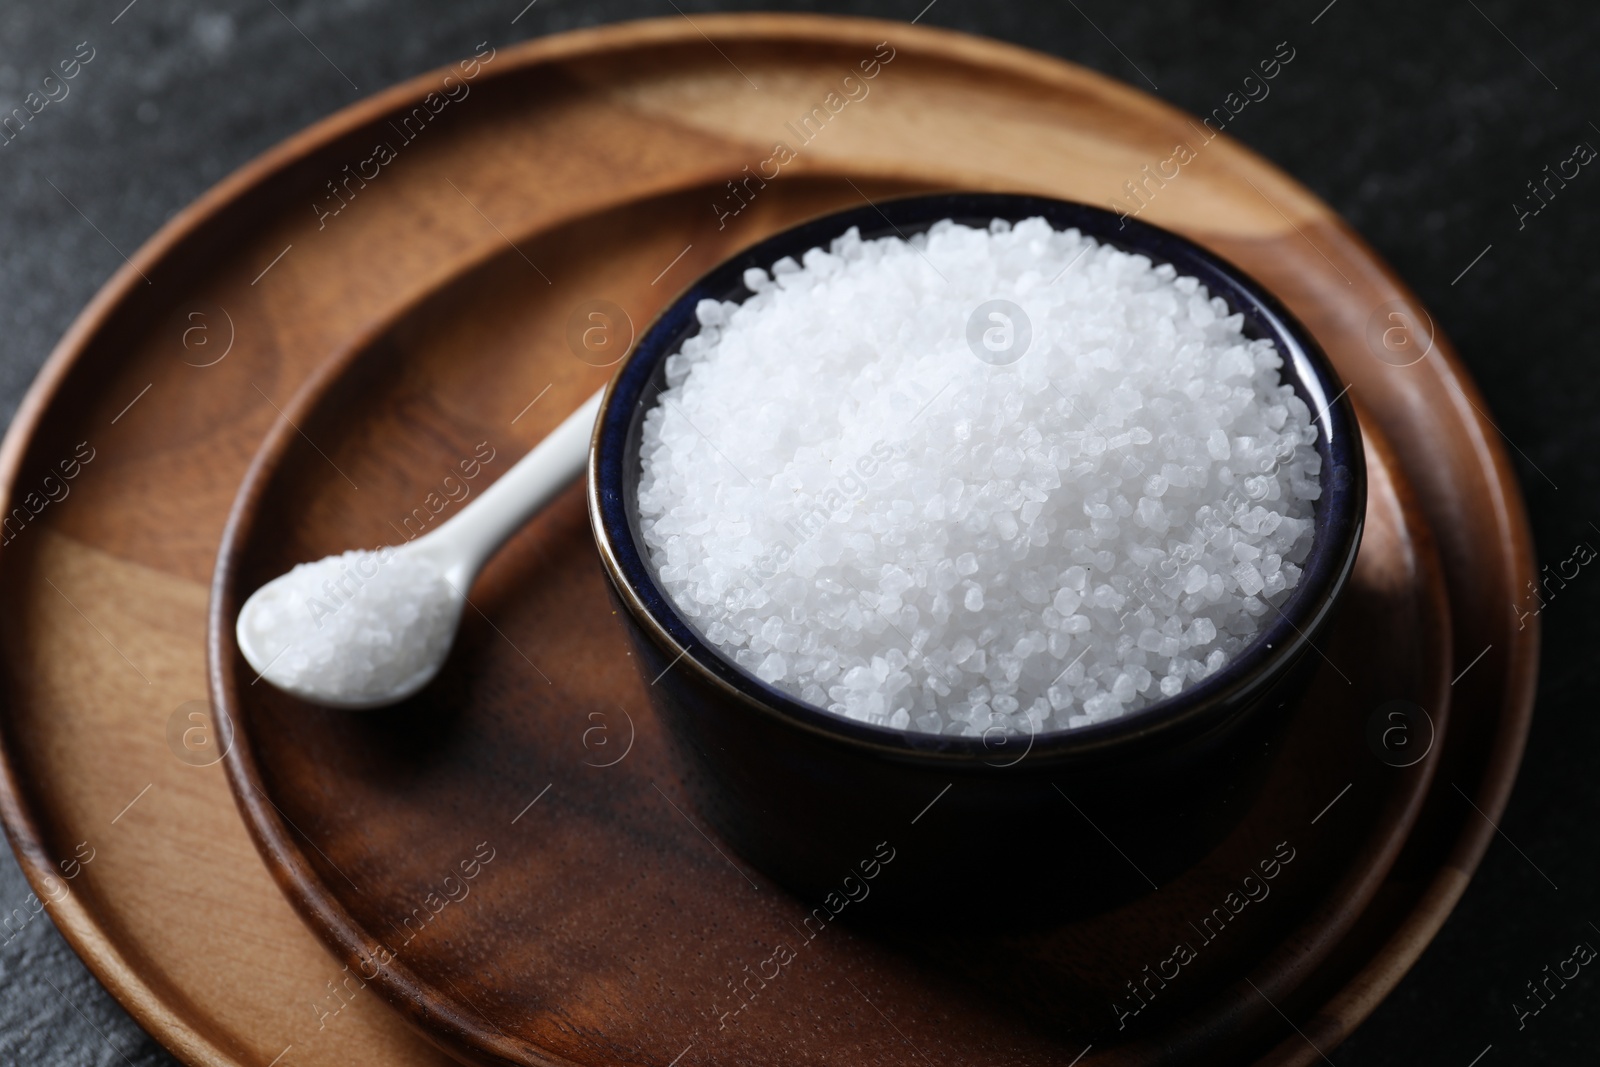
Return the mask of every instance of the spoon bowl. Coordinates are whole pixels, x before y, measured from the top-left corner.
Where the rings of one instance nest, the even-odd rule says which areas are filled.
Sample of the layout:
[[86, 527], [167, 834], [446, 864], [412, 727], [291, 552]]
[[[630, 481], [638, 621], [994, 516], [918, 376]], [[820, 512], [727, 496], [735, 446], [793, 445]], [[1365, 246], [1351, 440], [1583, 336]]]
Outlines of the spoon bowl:
[[[421, 657], [411, 644], [390, 643], [366, 651], [380, 653], [373, 670], [391, 676], [401, 669], [399, 680], [362, 695], [348, 695], [295, 671], [277, 669], [287, 656], [321, 636], [317, 629], [308, 630], [300, 640], [283, 641], [281, 631], [270, 624], [278, 618], [302, 613], [314, 625], [322, 619], [316, 608], [327, 608], [327, 599], [307, 596], [297, 568], [257, 589], [241, 608], [234, 627], [238, 646], [257, 677], [302, 700], [332, 708], [363, 710], [392, 705], [411, 697], [435, 678], [448, 656], [465, 604], [463, 589], [472, 579], [465, 561], [457, 558], [448, 573], [440, 566], [450, 563], [446, 549], [420, 541], [397, 549], [387, 547], [359, 557], [352, 570], [368, 559], [377, 565], [370, 578], [383, 578], [396, 563], [420, 574], [437, 573], [438, 598], [416, 589], [417, 596], [430, 604], [438, 620]], [[349, 660], [359, 653], [355, 648], [326, 648], [331, 655]], [[335, 564], [344, 557], [331, 555], [311, 566]], [[363, 585], [352, 599], [329, 611], [336, 612], [362, 596]]]

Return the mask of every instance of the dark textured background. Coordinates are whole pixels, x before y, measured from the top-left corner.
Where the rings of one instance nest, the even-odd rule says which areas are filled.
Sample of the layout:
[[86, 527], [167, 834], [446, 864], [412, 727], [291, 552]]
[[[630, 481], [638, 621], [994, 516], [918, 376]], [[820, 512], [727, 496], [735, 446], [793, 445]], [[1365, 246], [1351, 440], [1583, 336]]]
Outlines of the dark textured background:
[[[1596, 507], [1594, 308], [1600, 281], [1591, 259], [1600, 230], [1600, 166], [1591, 165], [1520, 232], [1512, 205], [1542, 168], [1566, 158], [1580, 139], [1600, 148], [1600, 64], [1594, 63], [1600, 4], [1519, 5], [1499, 0], [1326, 0], [1015, 3], [937, 0], [922, 21], [1040, 48], [1148, 89], [1142, 70], [1168, 101], [1197, 112], [1211, 109], [1278, 40], [1290, 39], [1299, 55], [1265, 101], [1248, 107], [1228, 130], [1305, 182], [1362, 232], [1417, 290], [1477, 376], [1518, 461], [1543, 560], [1562, 561], [1585, 538], [1600, 543], [1600, 507]], [[426, 4], [416, 0], [239, 0], [201, 4], [178, 0], [0, 3], [0, 110], [9, 110], [82, 40], [97, 50], [65, 100], [47, 107], [0, 157], [0, 417], [7, 420], [56, 339], [114, 268], [172, 214], [252, 156], [359, 97], [333, 63], [367, 94], [493, 43], [624, 19], [738, 6], [692, 0], [540, 0], [512, 27], [526, 0]], [[1600, 713], [1580, 690], [1593, 665], [1600, 575], [1585, 571], [1548, 605], [1538, 712], [1520, 781], [1498, 839], [1465, 898], [1417, 967], [1356, 1036], [1331, 1054], [1334, 1064], [1469, 1064], [1492, 1043], [1480, 1065], [1593, 1063], [1600, 1040], [1600, 982], [1590, 968], [1520, 1032], [1510, 1005], [1528, 979], [1567, 956], [1580, 938], [1600, 943], [1600, 778], [1594, 764]], [[8, 1064], [172, 1064], [85, 971], [50, 923], [35, 920], [0, 950], [0, 1062]], [[912, 19], [927, 0], [863, 0], [771, 6]], [[0, 914], [24, 904], [29, 892], [9, 853], [0, 849]], [[1458, 282], [1451, 283], [1489, 244], [1494, 247]]]

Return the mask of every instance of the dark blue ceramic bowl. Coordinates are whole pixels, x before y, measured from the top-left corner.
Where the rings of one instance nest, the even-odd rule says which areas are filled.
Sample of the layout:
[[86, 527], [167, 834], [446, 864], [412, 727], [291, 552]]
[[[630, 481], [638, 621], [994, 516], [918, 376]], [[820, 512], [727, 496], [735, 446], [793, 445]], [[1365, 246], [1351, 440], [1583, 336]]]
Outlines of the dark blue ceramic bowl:
[[[714, 269], [677, 298], [650, 326], [607, 390], [597, 422], [589, 472], [590, 513], [600, 553], [636, 648], [639, 669], [680, 757], [687, 784], [700, 811], [748, 861], [833, 914], [909, 916], [979, 898], [999, 902], [1009, 917], [1075, 914], [1126, 899], [1176, 875], [1214, 846], [1243, 813], [1314, 666], [1306, 654], [1323, 634], [1357, 556], [1365, 508], [1365, 468], [1359, 430], [1342, 386], [1311, 336], [1261, 285], [1224, 260], [1173, 233], [1082, 204], [1024, 195], [952, 194], [913, 197], [825, 216], [769, 237]], [[1038, 216], [1196, 277], [1243, 317], [1247, 336], [1272, 338], [1285, 362], [1282, 375], [1314, 413], [1323, 465], [1312, 548], [1298, 586], [1249, 647], [1207, 679], [1122, 719], [1028, 737], [927, 735], [847, 721], [772, 687], [736, 666], [681, 617], [658, 584], [640, 533], [637, 505], [642, 418], [664, 387], [664, 360], [699, 329], [693, 309], [701, 299], [747, 300], [744, 272], [828, 243], [854, 225], [866, 237], [919, 233], [943, 218], [980, 226]]]

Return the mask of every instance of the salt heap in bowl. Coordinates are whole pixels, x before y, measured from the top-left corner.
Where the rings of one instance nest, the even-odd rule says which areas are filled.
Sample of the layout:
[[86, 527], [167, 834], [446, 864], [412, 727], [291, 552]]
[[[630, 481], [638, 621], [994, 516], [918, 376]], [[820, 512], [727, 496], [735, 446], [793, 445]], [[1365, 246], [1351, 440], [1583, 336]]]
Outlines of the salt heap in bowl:
[[742, 304], [705, 300], [696, 308], [701, 330], [666, 362], [666, 389], [643, 423], [640, 528], [663, 589], [713, 646], [759, 679], [840, 716], [897, 729], [962, 735], [1070, 729], [1129, 715], [1210, 675], [1244, 648], [1298, 582], [1311, 542], [1320, 463], [1311, 411], [1278, 374], [1283, 361], [1271, 340], [1245, 338], [1240, 317], [1193, 278], [1036, 218], [978, 229], [945, 221], [910, 239], [862, 239], [855, 228], [823, 248], [745, 274], [753, 296]]

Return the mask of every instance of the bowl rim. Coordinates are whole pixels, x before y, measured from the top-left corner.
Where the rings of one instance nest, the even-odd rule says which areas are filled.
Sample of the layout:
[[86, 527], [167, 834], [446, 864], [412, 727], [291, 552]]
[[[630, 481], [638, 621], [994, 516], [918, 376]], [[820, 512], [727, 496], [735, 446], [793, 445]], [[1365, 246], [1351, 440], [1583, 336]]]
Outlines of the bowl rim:
[[[595, 540], [610, 583], [632, 616], [671, 661], [749, 708], [815, 735], [900, 759], [1008, 767], [1020, 761], [1070, 762], [1116, 750], [1144, 750], [1161, 740], [1221, 726], [1298, 662], [1328, 618], [1353, 569], [1364, 525], [1366, 478], [1361, 434], [1347, 389], [1308, 330], [1256, 279], [1214, 252], [1172, 231], [1081, 202], [1024, 193], [960, 192], [914, 194], [823, 214], [776, 232], [731, 255], [684, 288], [651, 320], [604, 390], [590, 449], [586, 492]], [[678, 610], [657, 581], [637, 526], [637, 453], [649, 387], [662, 379], [665, 360], [700, 328], [693, 309], [702, 299], [748, 299], [743, 271], [817, 248], [857, 226], [864, 238], [921, 233], [945, 218], [983, 227], [995, 218], [1014, 222], [1038, 216], [1058, 230], [1070, 229], [1197, 277], [1213, 297], [1223, 296], [1234, 313], [1244, 313], [1246, 337], [1271, 337], [1283, 359], [1282, 379], [1306, 402], [1319, 429], [1316, 447], [1323, 460], [1322, 493], [1313, 510], [1314, 540], [1298, 586], [1248, 645], [1212, 675], [1123, 717], [1079, 727], [1059, 727], [1025, 735], [992, 731], [976, 737], [896, 729], [844, 718], [761, 681], [711, 644]], [[1017, 757], [1005, 747], [1022, 739], [1028, 745]]]

